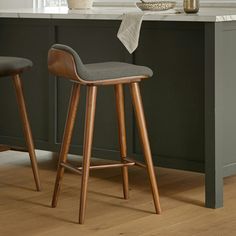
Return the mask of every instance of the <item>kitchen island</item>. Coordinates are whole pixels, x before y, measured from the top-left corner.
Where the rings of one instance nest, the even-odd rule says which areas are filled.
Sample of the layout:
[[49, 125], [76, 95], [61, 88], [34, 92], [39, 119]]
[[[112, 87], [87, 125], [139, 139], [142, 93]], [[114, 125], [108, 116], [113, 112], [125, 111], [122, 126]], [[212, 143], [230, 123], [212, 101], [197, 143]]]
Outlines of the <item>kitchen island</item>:
[[[235, 106], [236, 96], [236, 59], [236, 9], [218, 8], [202, 8], [199, 13], [194, 15], [167, 13], [145, 15], [142, 27], [138, 49], [131, 55], [125, 49], [116, 36], [124, 12], [138, 11], [134, 8], [95, 8], [91, 10], [69, 11], [65, 8], [37, 10], [33, 9], [0, 10], [0, 55], [27, 57], [35, 63], [32, 70], [24, 74], [25, 93], [36, 147], [43, 150], [58, 151], [62, 136], [70, 90], [70, 83], [52, 77], [47, 70], [47, 51], [53, 43], [62, 43], [71, 46], [78, 52], [85, 63], [108, 61], [123, 61], [148, 66], [154, 70], [153, 78], [142, 83], [142, 90], [154, 163], [159, 166], [200, 172], [205, 173], [206, 199], [206, 206], [212, 208], [223, 207], [223, 178], [236, 173], [236, 110]], [[96, 117], [93, 156], [104, 158], [112, 158], [116, 159], [119, 155], [119, 150], [113, 88], [105, 87], [100, 90]], [[18, 146], [24, 146], [19, 118], [12, 86], [8, 79], [2, 78], [0, 82], [0, 105], [1, 109], [0, 128], [0, 143]], [[126, 112], [128, 143], [129, 153], [138, 159], [142, 157], [130, 101], [126, 91]], [[82, 89], [80, 111], [74, 133], [71, 153], [81, 154], [83, 134], [85, 93]]]

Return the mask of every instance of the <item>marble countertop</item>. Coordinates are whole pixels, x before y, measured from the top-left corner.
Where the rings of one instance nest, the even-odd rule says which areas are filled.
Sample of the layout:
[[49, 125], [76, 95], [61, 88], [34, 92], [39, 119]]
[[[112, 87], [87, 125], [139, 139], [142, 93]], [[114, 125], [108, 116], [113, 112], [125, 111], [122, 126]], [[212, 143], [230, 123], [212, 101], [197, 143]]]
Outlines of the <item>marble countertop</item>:
[[[62, 7], [60, 8], [55, 8], [33, 9], [32, 8], [26, 9], [0, 9], [0, 18], [25, 18], [64, 19], [86, 19], [109, 20], [121, 20], [124, 13], [131, 12], [136, 12], [141, 11], [135, 7], [95, 7], [89, 10], [70, 10], [66, 7]], [[151, 21], [182, 21], [205, 22], [215, 22], [232, 21], [236, 21], [236, 8], [226, 8], [213, 7], [209, 8], [201, 8], [197, 14], [187, 14], [182, 11], [177, 13], [173, 12], [151, 12], [144, 16], [144, 20]]]

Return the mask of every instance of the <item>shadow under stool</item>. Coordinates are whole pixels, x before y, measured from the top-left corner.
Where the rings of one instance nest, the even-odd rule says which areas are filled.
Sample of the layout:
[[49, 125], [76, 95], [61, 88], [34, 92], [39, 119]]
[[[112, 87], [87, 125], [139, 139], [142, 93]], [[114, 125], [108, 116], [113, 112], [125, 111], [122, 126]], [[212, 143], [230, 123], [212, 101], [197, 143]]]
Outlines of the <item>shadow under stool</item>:
[[[52, 202], [52, 208], [57, 206], [59, 193], [65, 168], [66, 168], [82, 175], [80, 201], [79, 223], [84, 224], [89, 173], [90, 169], [94, 169], [122, 167], [123, 182], [124, 198], [128, 199], [128, 166], [138, 165], [146, 168], [148, 173], [156, 212], [158, 214], [161, 212], [158, 189], [154, 170], [145, 119], [139, 86], [139, 82], [147, 78], [152, 76], [152, 72], [149, 68], [120, 62], [111, 62], [88, 64], [83, 64], [78, 54], [71, 48], [65, 45], [55, 44], [50, 49], [48, 55], [48, 67], [50, 72], [56, 76], [65, 78], [69, 80], [73, 83], [68, 111], [60, 153], [56, 180]], [[97, 90], [99, 86], [105, 86], [110, 85], [115, 86], [116, 105], [118, 121], [121, 163], [94, 166], [90, 166], [95, 114]], [[142, 146], [146, 165], [135, 161], [127, 157], [126, 136], [125, 122], [123, 84], [128, 84], [130, 89]], [[74, 167], [67, 162], [67, 156], [71, 140], [79, 99], [81, 86], [87, 86], [87, 91], [83, 151], [83, 160], [82, 167]]]
[[35, 152], [33, 139], [28, 117], [24, 98], [22, 84], [20, 76], [20, 74], [24, 71], [28, 69], [33, 65], [31, 61], [27, 59], [15, 57], [5, 57], [1, 56], [0, 59], [0, 77], [6, 77], [10, 76], [12, 78], [16, 94], [17, 101], [21, 119], [22, 121], [25, 140], [29, 154], [31, 162], [32, 169], [36, 186], [37, 191], [41, 191], [41, 186], [40, 182], [38, 169], [36, 157]]

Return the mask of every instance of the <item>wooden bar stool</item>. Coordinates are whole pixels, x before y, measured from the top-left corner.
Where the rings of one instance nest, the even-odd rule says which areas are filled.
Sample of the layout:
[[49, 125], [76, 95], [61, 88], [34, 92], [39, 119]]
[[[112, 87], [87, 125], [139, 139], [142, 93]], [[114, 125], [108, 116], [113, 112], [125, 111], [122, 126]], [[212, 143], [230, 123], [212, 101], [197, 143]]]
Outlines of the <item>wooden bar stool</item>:
[[[71, 48], [67, 46], [55, 43], [49, 51], [48, 58], [48, 67], [50, 72], [55, 75], [71, 80], [73, 84], [67, 118], [63, 138], [59, 159], [58, 169], [52, 202], [52, 207], [56, 207], [65, 167], [66, 168], [83, 175], [82, 176], [80, 202], [79, 223], [84, 224], [89, 173], [90, 169], [110, 168], [117, 167], [122, 167], [123, 181], [124, 198], [128, 199], [128, 166], [138, 165], [146, 168], [149, 176], [153, 197], [156, 213], [161, 213], [157, 183], [155, 176], [151, 153], [146, 126], [141, 96], [139, 88], [139, 83], [141, 80], [152, 76], [152, 72], [149, 68], [120, 62], [112, 62], [89, 64], [83, 64], [78, 54]], [[90, 166], [90, 162], [92, 145], [94, 125], [96, 103], [97, 87], [104, 85], [114, 85], [115, 89], [117, 113], [118, 117], [119, 137], [121, 156], [121, 164], [111, 164], [99, 166]], [[146, 165], [132, 160], [127, 157], [124, 105], [123, 88], [123, 84], [129, 84], [134, 108], [136, 114], [137, 124], [139, 129], [140, 137], [146, 163]], [[82, 167], [73, 167], [67, 161], [67, 156], [70, 144], [78, 105], [81, 85], [87, 86], [86, 115], [86, 120], [84, 134], [83, 157], [83, 162]]]
[[41, 191], [41, 186], [39, 176], [37, 162], [35, 153], [33, 140], [30, 126], [28, 117], [25, 103], [23, 93], [22, 83], [21, 81], [20, 74], [25, 70], [29, 69], [33, 65], [31, 61], [27, 59], [14, 57], [0, 57], [0, 77], [11, 76], [13, 81], [17, 99], [19, 110], [23, 125], [23, 129], [26, 143], [28, 150], [30, 158], [35, 182], [37, 191]]

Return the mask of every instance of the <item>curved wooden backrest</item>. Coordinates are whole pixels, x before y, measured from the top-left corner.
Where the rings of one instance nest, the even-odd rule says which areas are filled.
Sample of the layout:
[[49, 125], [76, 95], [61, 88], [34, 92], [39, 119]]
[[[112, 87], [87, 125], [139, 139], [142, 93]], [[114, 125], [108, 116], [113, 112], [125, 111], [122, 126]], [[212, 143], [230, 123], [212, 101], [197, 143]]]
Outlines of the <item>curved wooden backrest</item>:
[[48, 53], [48, 68], [51, 73], [57, 76], [63, 77], [68, 79], [83, 83], [83, 82], [77, 73], [76, 64], [74, 59], [72, 55], [69, 53], [65, 51], [53, 48], [51, 48]]

